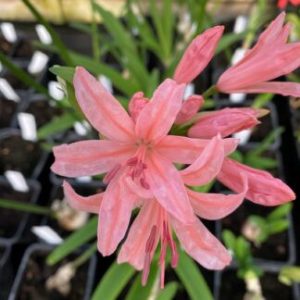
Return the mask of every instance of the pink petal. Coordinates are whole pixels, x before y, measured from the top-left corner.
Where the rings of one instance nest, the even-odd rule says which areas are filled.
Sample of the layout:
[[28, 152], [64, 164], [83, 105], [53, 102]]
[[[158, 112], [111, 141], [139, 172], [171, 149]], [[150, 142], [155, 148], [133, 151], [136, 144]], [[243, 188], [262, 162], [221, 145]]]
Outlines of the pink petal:
[[180, 223], [177, 219], [172, 219], [172, 224], [179, 240], [184, 250], [200, 264], [206, 268], [214, 270], [219, 270], [224, 268], [231, 263], [231, 257], [229, 253], [216, 237], [212, 235], [198, 219], [194, 218], [194, 223], [187, 225]]
[[247, 87], [237, 92], [248, 93], [269, 93], [280, 94], [284, 96], [287, 96], [300, 97], [300, 83], [290, 82], [271, 81], [273, 82], [264, 82], [253, 85], [248, 88]]
[[195, 77], [199, 75], [202, 71], [208, 64], [213, 56], [219, 40], [223, 34], [224, 28], [223, 26], [216, 26], [207, 30], [202, 34], [196, 37], [190, 44], [184, 53], [175, 71], [174, 80], [180, 83], [188, 83], [192, 81]]
[[244, 200], [248, 187], [246, 180], [244, 184], [244, 189], [241, 193], [237, 194], [230, 194], [226, 195], [222, 194], [202, 193], [196, 192], [188, 189], [188, 194], [195, 213], [201, 218], [209, 220], [215, 220], [222, 219], [237, 209]]
[[193, 117], [194, 117], [202, 105], [203, 105], [204, 101], [203, 97], [199, 95], [193, 95], [188, 98], [188, 99], [184, 101], [180, 110], [176, 118], [175, 123], [176, 124], [182, 124], [188, 121]]
[[185, 184], [195, 186], [200, 186], [208, 183], [216, 177], [220, 170], [222, 166], [225, 154], [224, 151], [224, 147], [222, 139], [218, 136], [212, 139], [206, 147], [201, 154], [195, 161], [195, 162], [185, 169], [180, 172], [182, 179]]
[[150, 156], [147, 163], [146, 175], [146, 179], [150, 185], [150, 189], [157, 200], [162, 207], [168, 212], [183, 223], [189, 223], [194, 214], [188, 198], [187, 193], [181, 178], [177, 169], [172, 165], [170, 161], [157, 154]]
[[[166, 158], [176, 163], [189, 164], [193, 163], [199, 156], [203, 150], [208, 144], [211, 140], [203, 139], [197, 139], [180, 136], [176, 136], [168, 135], [161, 140], [159, 144], [157, 144], [155, 148], [157, 152]], [[223, 140], [224, 144], [225, 155], [232, 153], [236, 148], [238, 144], [238, 139], [228, 138]]]
[[64, 181], [63, 185], [65, 198], [71, 207], [77, 210], [82, 211], [98, 214], [99, 212], [100, 207], [103, 198], [104, 192], [97, 194], [85, 197], [80, 195], [76, 193], [69, 183], [66, 181]]
[[181, 84], [181, 86], [171, 79], [167, 79], [155, 90], [153, 97], [150, 102], [146, 105], [139, 115], [136, 124], [136, 132], [137, 136], [141, 138], [149, 141], [162, 138], [162, 137], [166, 136], [174, 122], [177, 115], [181, 107], [182, 101], [185, 85]]
[[[138, 270], [142, 270], [144, 265], [145, 252], [146, 244], [153, 226], [159, 224], [160, 210], [154, 199], [148, 199], [142, 207], [138, 215], [131, 226], [129, 233], [126, 240], [122, 246], [117, 259], [118, 263], [122, 263], [127, 262], [134, 266]], [[154, 244], [154, 249], [156, 248], [159, 240], [157, 237]]]
[[110, 170], [119, 163], [121, 163], [126, 160], [134, 154], [135, 150], [132, 145], [125, 144], [107, 140], [91, 140], [87, 141], [80, 141], [68, 145], [64, 144], [53, 148], [53, 152], [55, 157], [55, 161], [51, 168], [52, 171], [62, 176], [73, 177], [79, 176], [94, 175], [104, 173]]
[[190, 128], [188, 132], [188, 136], [194, 138], [210, 138], [219, 134], [223, 137], [228, 136], [236, 132], [256, 126], [259, 122], [256, 118], [257, 112], [255, 109], [241, 108], [226, 108], [221, 110], [213, 112], [209, 112], [202, 115], [196, 123]]
[[108, 186], [103, 198], [99, 213], [98, 234], [98, 248], [104, 257], [105, 256], [112, 254], [116, 249], [121, 240], [124, 238], [126, 232], [129, 225], [132, 210], [134, 207], [137, 200], [137, 196], [130, 192], [122, 180], [119, 175], [119, 177], [113, 179]]
[[226, 158], [224, 161], [221, 171], [218, 176], [218, 180], [228, 187], [234, 191], [238, 193], [243, 191], [243, 181], [241, 176], [245, 176], [247, 179], [249, 188], [245, 197], [255, 203], [267, 206], [273, 206], [288, 202], [295, 199], [295, 195], [293, 191], [284, 183], [280, 180], [275, 178], [269, 173], [265, 171], [255, 169], [245, 165], [239, 163], [230, 159]]
[[145, 98], [143, 93], [142, 92], [138, 92], [134, 94], [129, 102], [129, 104], [128, 108], [131, 116], [135, 123], [140, 113], [143, 109], [149, 102], [149, 99]]
[[134, 135], [134, 124], [133, 122], [125, 110], [115, 98], [89, 73], [82, 67], [77, 67], [75, 73], [73, 81], [77, 100], [83, 112], [94, 127], [102, 134], [106, 137], [113, 140], [126, 141], [129, 139], [133, 139]]

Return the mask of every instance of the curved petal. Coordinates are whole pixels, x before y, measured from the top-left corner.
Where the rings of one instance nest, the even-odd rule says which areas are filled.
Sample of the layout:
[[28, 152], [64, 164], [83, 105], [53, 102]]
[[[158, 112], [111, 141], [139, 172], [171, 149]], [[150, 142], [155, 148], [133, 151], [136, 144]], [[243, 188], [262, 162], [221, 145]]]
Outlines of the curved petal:
[[216, 26], [209, 29], [200, 35], [199, 35], [193, 40], [185, 51], [182, 58], [179, 63], [175, 71], [174, 76], [174, 80], [180, 83], [188, 83], [192, 81], [195, 77], [199, 75], [202, 71], [208, 64], [212, 58], [216, 49], [218, 42], [222, 35], [224, 30], [224, 26]]
[[187, 192], [193, 208], [195, 213], [201, 218], [209, 220], [216, 220], [221, 219], [225, 217], [230, 214], [238, 208], [243, 201], [245, 197], [248, 187], [247, 182], [245, 178], [244, 187], [242, 192], [238, 194], [232, 194], [224, 195], [226, 194], [202, 193], [196, 192], [188, 189]]
[[132, 209], [134, 208], [137, 201], [137, 196], [129, 191], [124, 183], [122, 177], [118, 176], [111, 181], [104, 195], [99, 213], [98, 234], [98, 248], [104, 257], [105, 256], [112, 254], [116, 249], [121, 240], [123, 239], [129, 225]]
[[88, 72], [82, 67], [77, 67], [75, 73], [73, 81], [77, 100], [83, 112], [93, 126], [102, 134], [106, 137], [113, 140], [126, 141], [133, 139], [134, 135], [134, 123], [126, 111], [116, 99]]
[[104, 192], [89, 196], [85, 197], [78, 194], [77, 194], [68, 182], [64, 181], [63, 185], [65, 198], [70, 206], [75, 209], [81, 211], [98, 214], [99, 212], [100, 207], [103, 198]]
[[[206, 139], [191, 138], [180, 136], [175, 136], [169, 135], [165, 137], [156, 145], [155, 150], [161, 155], [175, 163], [190, 164], [194, 162], [199, 156], [206, 146], [209, 144], [210, 140]], [[238, 144], [238, 139], [231, 138], [223, 139], [225, 155], [228, 155], [233, 152], [236, 148]]]
[[88, 141], [80, 141], [68, 145], [64, 144], [53, 148], [53, 152], [55, 157], [55, 161], [51, 168], [52, 171], [62, 176], [73, 177], [79, 176], [94, 175], [104, 173], [110, 170], [119, 163], [121, 163], [131, 157], [136, 152], [132, 145], [106, 140], [90, 140]]
[[176, 117], [175, 124], [182, 124], [188, 121], [193, 117], [194, 117], [202, 105], [203, 105], [204, 101], [203, 97], [200, 95], [191, 95], [188, 99], [184, 101], [180, 110]]
[[188, 198], [186, 190], [178, 171], [172, 164], [171, 162], [162, 157], [157, 154], [153, 154], [148, 160], [147, 164], [146, 175], [146, 179], [150, 185], [150, 189], [157, 200], [162, 207], [168, 212], [183, 223], [189, 223], [194, 215], [191, 205]]
[[237, 92], [248, 93], [269, 93], [280, 94], [284, 96], [287, 96], [300, 97], [300, 83], [290, 82], [271, 81], [273, 82], [264, 82], [253, 85], [252, 84], [249, 88], [245, 87], [240, 91]]
[[194, 222], [192, 224], [188, 225], [183, 224], [176, 220], [172, 218], [172, 224], [175, 230], [177, 236], [184, 250], [200, 264], [208, 269], [215, 270], [219, 270], [225, 267], [230, 264], [231, 260], [231, 256], [224, 246], [220, 243], [216, 237], [212, 235], [200, 221], [196, 218], [194, 218]]
[[255, 169], [237, 162], [231, 159], [225, 158], [222, 168], [220, 172], [217, 177], [218, 180], [228, 187], [234, 191], [239, 193], [243, 191], [243, 182], [241, 175], [246, 177], [248, 182], [248, 190], [246, 194], [246, 198], [252, 201], [252, 202], [266, 206], [273, 206], [285, 203], [295, 199], [295, 194], [285, 183], [280, 180], [275, 178], [269, 173], [265, 171]]
[[180, 172], [183, 182], [188, 185], [198, 186], [206, 184], [213, 180], [219, 172], [222, 166], [225, 155], [224, 150], [223, 140], [218, 136], [213, 138], [201, 154], [195, 161], [195, 162], [185, 169]]
[[[159, 206], [156, 204], [154, 199], [148, 199], [142, 207], [138, 215], [131, 226], [129, 233], [126, 240], [122, 246], [117, 259], [118, 263], [122, 263], [127, 262], [134, 266], [138, 270], [142, 270], [144, 265], [145, 254], [146, 244], [151, 232], [153, 226], [157, 225], [158, 223], [160, 212]], [[159, 240], [157, 234], [154, 244], [153, 249], [156, 249]], [[153, 250], [152, 256], [155, 252]]]
[[226, 108], [221, 110], [213, 112], [209, 112], [202, 115], [196, 123], [190, 128], [188, 132], [188, 136], [194, 138], [210, 138], [219, 134], [223, 137], [225, 137], [237, 132], [247, 129], [252, 128], [260, 122], [256, 118], [257, 114], [257, 110], [253, 109], [243, 108]]
[[136, 122], [137, 119], [140, 113], [143, 109], [149, 102], [149, 99], [145, 97], [143, 92], [136, 92], [132, 97], [129, 102], [128, 107], [129, 112], [133, 120]]
[[181, 107], [182, 99], [184, 92], [185, 85], [181, 84], [179, 85], [174, 81], [170, 79], [166, 79], [156, 90], [151, 100], [144, 108], [140, 113], [137, 119], [136, 126], [136, 132], [137, 136], [144, 139], [149, 141], [159, 139], [166, 136], [174, 122], [177, 115]]

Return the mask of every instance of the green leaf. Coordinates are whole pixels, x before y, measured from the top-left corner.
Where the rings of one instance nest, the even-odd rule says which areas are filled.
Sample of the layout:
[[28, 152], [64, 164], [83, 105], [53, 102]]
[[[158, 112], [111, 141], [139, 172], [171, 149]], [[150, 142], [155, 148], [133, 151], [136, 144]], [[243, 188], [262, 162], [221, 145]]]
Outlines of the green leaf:
[[135, 273], [134, 268], [127, 264], [121, 264], [113, 263], [104, 275], [101, 280], [92, 296], [91, 300], [97, 300], [101, 299], [110, 300], [116, 300], [119, 295], [123, 289]]
[[300, 267], [298, 266], [285, 266], [281, 268], [279, 276], [279, 281], [283, 283], [283, 284], [290, 285], [293, 283], [300, 283]]
[[159, 280], [158, 273], [159, 275], [157, 260], [151, 264], [151, 269], [148, 277], [147, 284], [143, 287], [141, 283], [142, 281], [142, 275], [141, 273], [137, 275], [127, 294], [125, 300], [150, 299], [149, 295], [151, 294], [152, 290], [156, 288], [155, 285], [157, 285], [157, 280]]
[[31, 76], [20, 67], [14, 63], [6, 56], [2, 53], [0, 51], [0, 61], [10, 72], [13, 75], [25, 84], [26, 86], [31, 87], [37, 91], [45, 95], [50, 98], [51, 98], [48, 93], [48, 91], [45, 87], [40, 84]]
[[244, 160], [244, 164], [248, 165], [254, 168], [265, 170], [270, 170], [275, 168], [278, 166], [278, 162], [276, 159], [265, 157], [260, 157], [256, 155], [251, 155], [253, 154], [249, 153], [245, 156]]
[[218, 46], [215, 53], [216, 55], [222, 52], [229, 47], [243, 39], [243, 38], [245, 35], [245, 33], [236, 34], [234, 33], [230, 33], [223, 35], [223, 36], [220, 41], [219, 40]]
[[160, 291], [156, 299], [157, 300], [171, 300], [175, 297], [178, 287], [178, 283], [176, 282], [170, 282]]
[[213, 297], [209, 288], [203, 276], [196, 263], [182, 250], [180, 250], [180, 257], [178, 265], [175, 269], [177, 275], [184, 286], [191, 300], [212, 300]]
[[77, 119], [71, 114], [70, 113], [66, 113], [61, 116], [54, 117], [50, 122], [41, 127], [38, 131], [37, 135], [39, 139], [44, 139], [50, 136], [66, 130], [72, 127], [74, 123]]
[[268, 222], [269, 221], [278, 220], [278, 219], [287, 217], [288, 215], [291, 211], [293, 206], [292, 203], [288, 203], [283, 205], [282, 205], [273, 210], [267, 217]]
[[45, 26], [51, 36], [54, 45], [56, 46], [61, 57], [67, 65], [73, 65], [73, 62], [69, 54], [68, 50], [61, 39], [58, 34], [50, 24], [38, 11], [32, 4], [31, 1], [27, 0], [22, 0], [23, 2], [31, 12], [34, 16], [38, 22]]
[[286, 218], [285, 220], [278, 220], [272, 221], [269, 225], [269, 233], [271, 234], [275, 234], [280, 233], [286, 231], [289, 226], [289, 222]]
[[45, 215], [51, 215], [52, 213], [51, 209], [49, 208], [40, 206], [35, 204], [29, 203], [23, 203], [19, 201], [12, 200], [6, 199], [0, 199], [0, 206], [1, 208], [10, 209], [16, 210], [24, 212], [28, 212], [36, 214]]
[[270, 102], [274, 96], [273, 94], [261, 94], [255, 97], [252, 105], [250, 105], [254, 108], [258, 108], [256, 109], [262, 108], [266, 106], [266, 104]]
[[96, 237], [97, 233], [97, 228], [98, 218], [93, 216], [87, 224], [80, 229], [73, 233], [61, 244], [57, 247], [48, 255], [47, 260], [46, 260], [48, 265], [54, 265], [59, 262], [65, 257], [90, 240], [95, 237]]
[[71, 84], [73, 83], [73, 79], [75, 71], [75, 68], [73, 67], [68, 67], [56, 65], [53, 66], [48, 69], [54, 74], [57, 76], [58, 76], [63, 79], [67, 82]]
[[243, 155], [239, 150], [234, 151], [231, 155], [230, 153], [230, 158], [231, 158], [241, 163], [243, 163], [244, 160]]
[[229, 230], [223, 230], [222, 233], [222, 237], [225, 244], [227, 248], [228, 248], [232, 251], [234, 252], [235, 251], [236, 243], [236, 238], [233, 233]]

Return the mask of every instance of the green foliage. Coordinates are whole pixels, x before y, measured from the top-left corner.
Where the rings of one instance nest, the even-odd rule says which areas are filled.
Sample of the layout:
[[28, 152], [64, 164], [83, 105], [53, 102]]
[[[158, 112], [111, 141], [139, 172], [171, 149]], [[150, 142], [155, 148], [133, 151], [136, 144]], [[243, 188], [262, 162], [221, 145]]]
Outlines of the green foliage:
[[261, 277], [262, 271], [259, 267], [255, 265], [251, 252], [250, 243], [246, 241], [244, 237], [240, 236], [235, 236], [231, 231], [227, 230], [223, 230], [222, 235], [225, 244], [227, 248], [231, 250], [234, 258], [238, 266], [238, 272], [237, 274], [240, 278], [245, 279], [249, 276]]
[[294, 283], [300, 283], [300, 267], [298, 266], [285, 266], [281, 268], [278, 278], [280, 282], [286, 285], [291, 285]]
[[176, 273], [186, 290], [189, 296], [189, 299], [194, 300], [212, 300], [213, 297], [209, 288], [203, 276], [200, 271], [199, 267], [197, 265], [183, 250], [179, 250], [180, 256], [178, 265], [175, 269]]
[[97, 235], [97, 217], [93, 217], [89, 222], [80, 229], [77, 231], [73, 233], [61, 244], [57, 247], [48, 255], [47, 260], [47, 264], [52, 265], [54, 265], [61, 261], [62, 259], [77, 249], [81, 246], [86, 243]]
[[272, 211], [268, 216], [262, 217], [257, 215], [253, 215], [249, 216], [245, 224], [245, 226], [249, 228], [254, 233], [246, 237], [255, 243], [255, 245], [259, 246], [267, 240], [272, 235], [280, 233], [288, 229], [289, 224], [288, 215], [292, 208], [292, 203], [287, 203], [287, 204], [280, 206]]
[[105, 299], [106, 300], [115, 300], [119, 296], [123, 289], [128, 283], [136, 272], [130, 265], [126, 264], [117, 264], [115, 261], [106, 272], [99, 283], [94, 292], [92, 296], [91, 300]]

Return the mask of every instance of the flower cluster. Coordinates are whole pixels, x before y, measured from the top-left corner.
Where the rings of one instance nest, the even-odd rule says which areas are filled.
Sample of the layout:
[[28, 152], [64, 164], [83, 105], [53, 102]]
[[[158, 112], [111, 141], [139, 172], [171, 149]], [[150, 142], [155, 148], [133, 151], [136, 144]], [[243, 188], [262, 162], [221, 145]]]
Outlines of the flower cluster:
[[[70, 177], [105, 174], [104, 181], [107, 185], [105, 192], [87, 197], [80, 196], [74, 191], [69, 183], [64, 182], [65, 195], [74, 208], [99, 215], [98, 238], [98, 250], [105, 256], [113, 253], [121, 241], [125, 238], [118, 255], [118, 262], [128, 262], [139, 270], [143, 270], [143, 283], [146, 283], [151, 261], [156, 249], [160, 243], [161, 287], [164, 283], [165, 259], [167, 248], [171, 250], [171, 265], [175, 267], [179, 258], [173, 233], [174, 232], [184, 250], [200, 264], [209, 269], [221, 269], [230, 263], [231, 257], [228, 251], [205, 227], [198, 217], [210, 220], [220, 219], [231, 213], [246, 199], [258, 204], [270, 206], [278, 205], [295, 199], [295, 195], [291, 189], [280, 180], [275, 178], [269, 173], [251, 168], [228, 158], [238, 145], [238, 140], [230, 137], [233, 133], [256, 126], [265, 111], [249, 108], [228, 108], [218, 111], [196, 115], [205, 100], [201, 95], [193, 95], [184, 102], [183, 97], [186, 85], [194, 79], [207, 65], [212, 58], [223, 31], [223, 26], [215, 26], [195, 38], [186, 50], [174, 73], [173, 79], [166, 79], [156, 90], [151, 99], [147, 99], [142, 92], [136, 93], [129, 102], [129, 114], [110, 93], [91, 75], [81, 67], [77, 67], [74, 77], [75, 92], [80, 108], [93, 126], [101, 135], [103, 139], [76, 142], [54, 148], [55, 161], [51, 169], [59, 175]], [[286, 82], [268, 81], [292, 71], [300, 65], [300, 43], [288, 44], [287, 40], [290, 27], [284, 24], [284, 14], [280, 14], [261, 35], [256, 45], [248, 51], [243, 59], [223, 73], [216, 85], [216, 89], [224, 93], [238, 92], [255, 93], [266, 92], [279, 93], [285, 95], [300, 96], [300, 84]], [[216, 179], [236, 193], [227, 195], [195, 192], [192, 187], [205, 185]], [[169, 134], [172, 126], [189, 121], [192, 117], [195, 121], [188, 132], [188, 137]], [[139, 207], [139, 212], [128, 232], [132, 211]]]

